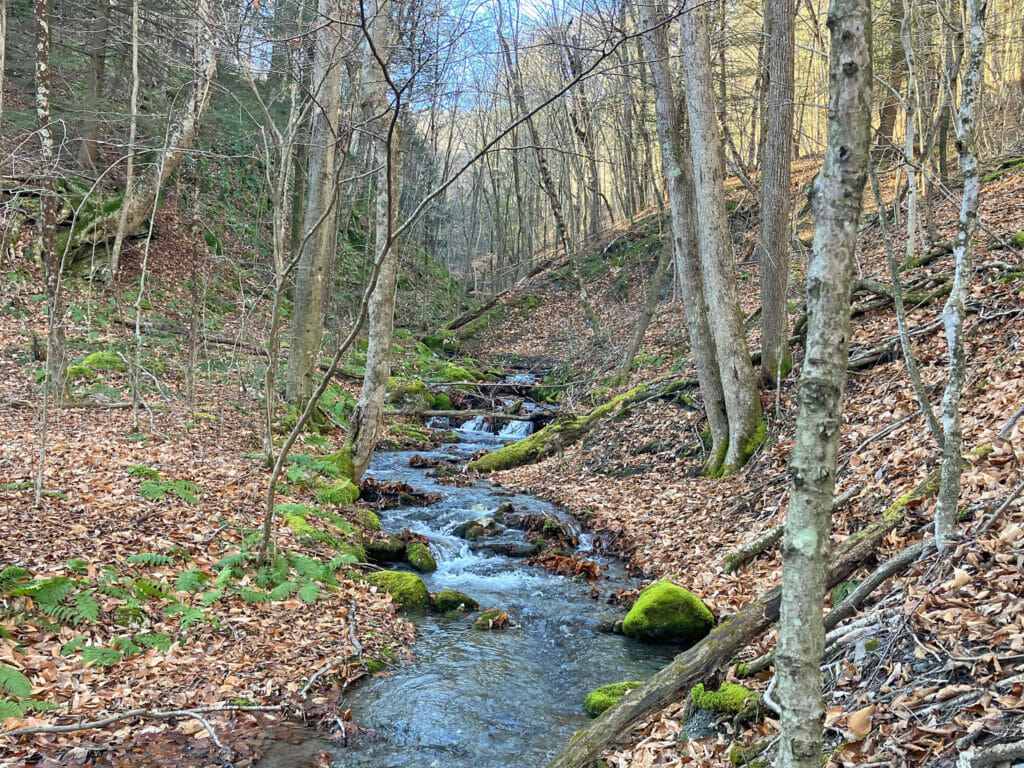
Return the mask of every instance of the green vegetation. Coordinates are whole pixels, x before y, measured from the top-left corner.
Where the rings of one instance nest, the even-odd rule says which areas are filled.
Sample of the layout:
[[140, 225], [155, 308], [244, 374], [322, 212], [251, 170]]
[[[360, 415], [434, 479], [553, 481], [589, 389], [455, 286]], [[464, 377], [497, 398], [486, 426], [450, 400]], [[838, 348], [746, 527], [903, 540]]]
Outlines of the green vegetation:
[[756, 705], [759, 700], [759, 694], [741, 685], [726, 682], [721, 684], [717, 691], [708, 691], [703, 684], [698, 684], [691, 690], [690, 699], [697, 708], [718, 712], [738, 714], [749, 708], [752, 703]]
[[618, 702], [626, 692], [643, 685], [643, 681], [628, 681], [603, 686], [591, 691], [584, 700], [584, 710], [590, 717], [595, 718]]
[[426, 609], [430, 607], [430, 597], [426, 586], [421, 577], [411, 573], [395, 571], [380, 571], [366, 575], [366, 581], [379, 589], [390, 593], [395, 603], [404, 608], [421, 609]]
[[678, 643], [689, 646], [697, 642], [709, 633], [714, 624], [714, 617], [704, 603], [691, 592], [668, 581], [662, 580], [652, 584], [642, 591], [637, 600], [623, 621], [623, 634], [645, 642], [662, 643]]
[[479, 603], [475, 600], [464, 593], [448, 589], [439, 591], [434, 600], [433, 608], [440, 613], [463, 612], [471, 612], [479, 610]]
[[406, 546], [406, 559], [409, 564], [419, 572], [432, 572], [437, 570], [437, 564], [435, 559], [426, 545], [420, 542], [412, 542]]

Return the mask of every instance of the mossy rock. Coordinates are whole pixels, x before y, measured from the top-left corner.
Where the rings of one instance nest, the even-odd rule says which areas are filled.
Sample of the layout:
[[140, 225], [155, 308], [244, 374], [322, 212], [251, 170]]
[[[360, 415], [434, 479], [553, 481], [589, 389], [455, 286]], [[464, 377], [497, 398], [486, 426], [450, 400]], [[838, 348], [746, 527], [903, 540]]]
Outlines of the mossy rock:
[[453, 535], [471, 541], [475, 541], [482, 538], [500, 533], [502, 529], [490, 518], [483, 518], [478, 520], [471, 520], [458, 525], [453, 531]]
[[388, 385], [387, 400], [389, 407], [401, 411], [423, 411], [433, 408], [434, 400], [423, 381], [418, 380], [390, 379]]
[[464, 593], [449, 589], [439, 591], [434, 599], [433, 606], [436, 611], [441, 613], [462, 612], [471, 612], [479, 610], [479, 603], [475, 600]]
[[643, 685], [643, 681], [628, 681], [603, 686], [591, 691], [584, 700], [584, 709], [590, 717], [595, 718], [613, 706], [628, 691]]
[[69, 367], [67, 374], [69, 381], [82, 378], [89, 379], [94, 378], [100, 371], [113, 371], [124, 372], [126, 368], [124, 360], [114, 352], [107, 350], [99, 350], [89, 354], [78, 363]]
[[749, 708], [751, 704], [755, 705], [759, 699], [759, 694], [742, 685], [727, 682], [722, 684], [717, 691], [708, 691], [703, 684], [698, 684], [691, 689], [690, 698], [694, 706], [700, 709], [723, 713], [738, 714]]
[[437, 563], [426, 544], [419, 542], [414, 542], [407, 545], [406, 552], [406, 561], [419, 572], [432, 572], [437, 570]]
[[359, 488], [347, 477], [344, 481], [327, 484], [317, 490], [316, 495], [319, 504], [345, 507], [350, 507], [359, 497], [360, 493]]
[[439, 410], [452, 410], [452, 404], [449, 392], [443, 391], [434, 396], [434, 409]]
[[691, 592], [666, 580], [660, 580], [643, 590], [623, 621], [623, 633], [643, 642], [660, 643], [678, 643], [691, 646], [709, 633], [714, 623], [714, 616], [704, 603]]
[[457, 444], [462, 442], [462, 437], [456, 432], [452, 430], [447, 430], [437, 434], [437, 438], [443, 443], [448, 444]]
[[406, 546], [405, 542], [394, 536], [389, 536], [385, 539], [381, 540], [366, 540], [363, 545], [368, 557], [375, 562], [400, 562], [404, 560], [406, 555]]
[[370, 584], [391, 594], [393, 600], [404, 608], [418, 608], [425, 609], [430, 607], [430, 598], [425, 582], [417, 575], [409, 572], [389, 571], [379, 571], [368, 575], [365, 580]]
[[449, 382], [465, 382], [482, 380], [486, 378], [484, 373], [451, 363], [446, 363], [438, 373], [438, 377], [440, 381]]
[[377, 531], [381, 531], [382, 527], [380, 519], [376, 512], [366, 509], [359, 509], [355, 515], [355, 519], [356, 523], [366, 530]]
[[480, 630], [490, 630], [503, 629], [507, 627], [509, 623], [509, 618], [506, 612], [492, 609], [483, 612], [473, 623], [474, 628]]
[[368, 658], [365, 662], [366, 670], [372, 674], [383, 671], [393, 664], [397, 661], [397, 655], [391, 649], [384, 649], [375, 656]]
[[423, 337], [422, 342], [427, 348], [436, 353], [451, 355], [457, 354], [459, 347], [459, 342], [455, 334], [451, 332], [439, 331], [427, 335]]

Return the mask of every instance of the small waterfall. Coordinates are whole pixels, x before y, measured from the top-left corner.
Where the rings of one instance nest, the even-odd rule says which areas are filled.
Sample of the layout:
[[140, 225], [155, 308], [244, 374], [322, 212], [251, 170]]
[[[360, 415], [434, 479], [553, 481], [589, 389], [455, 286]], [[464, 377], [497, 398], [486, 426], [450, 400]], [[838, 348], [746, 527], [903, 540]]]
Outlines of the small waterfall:
[[500, 437], [519, 439], [525, 438], [533, 433], [533, 424], [531, 421], [513, 420], [505, 424], [499, 432]]
[[485, 416], [475, 416], [460, 427], [458, 431], [469, 432], [477, 432], [492, 433], [492, 431]]

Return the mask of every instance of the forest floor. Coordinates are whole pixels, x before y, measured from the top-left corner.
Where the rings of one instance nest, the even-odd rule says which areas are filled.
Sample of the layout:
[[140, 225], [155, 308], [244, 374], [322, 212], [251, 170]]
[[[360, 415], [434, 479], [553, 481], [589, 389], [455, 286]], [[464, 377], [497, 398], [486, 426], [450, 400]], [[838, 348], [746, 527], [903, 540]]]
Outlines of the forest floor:
[[[1024, 503], [1019, 495], [992, 520], [998, 506], [1021, 491], [1024, 421], [998, 436], [1024, 402], [1024, 257], [1005, 240], [1024, 226], [1024, 176], [1010, 172], [984, 185], [967, 327], [968, 376], [962, 404], [965, 451], [973, 451], [963, 477], [961, 542], [940, 560], [934, 555], [917, 562], [875, 592], [848, 638], [831, 647], [827, 668], [827, 742], [834, 751], [828, 765], [948, 766], [963, 748], [1018, 736], [1024, 726]], [[609, 550], [620, 552], [635, 571], [650, 579], [668, 576], [696, 593], [722, 618], [780, 582], [780, 553], [775, 547], [730, 575], [723, 570], [724, 556], [782, 521], [788, 498], [787, 458], [792, 447], [799, 363], [779, 390], [761, 389], [770, 438], [742, 471], [722, 481], [701, 476], [700, 411], [657, 400], [638, 405], [605, 422], [580, 443], [539, 464], [506, 471], [490, 478], [512, 489], [531, 492], [568, 507]], [[474, 341], [480, 355], [555, 363], [564, 381], [574, 383], [565, 402], [585, 411], [595, 390], [599, 400], [660, 376], [695, 377], [688, 365], [684, 313], [679, 301], [660, 304], [628, 382], [619, 389], [601, 387], [612, 375], [644, 295], [643, 269], [652, 270], [651, 228], [635, 228], [601, 248], [603, 266], [584, 260], [596, 275], [589, 288], [605, 328], [613, 330], [611, 345], [594, 344], [573, 291], [565, 290], [565, 268], [549, 270], [516, 287]], [[837, 492], [849, 498], [834, 514], [833, 546], [874, 519], [889, 503], [918, 486], [939, 464], [941, 451], [930, 436], [914, 395], [899, 348], [891, 344], [865, 360], [864, 353], [892, 340], [898, 331], [892, 304], [866, 292], [855, 297], [851, 356], [862, 364], [850, 373], [844, 408]], [[618, 768], [727, 764], [730, 746], [761, 743], [779, 733], [776, 715], [736, 728], [726, 721], [712, 738], [680, 739], [687, 703], [682, 699], [633, 729], [627, 745], [605, 755], [606, 764]], [[926, 386], [936, 406], [946, 379], [946, 343], [940, 317], [945, 296], [907, 305], [914, 350]], [[934, 497], [913, 504], [903, 525], [883, 540], [878, 562], [930, 534]], [[857, 278], [891, 282], [884, 243], [876, 223], [861, 233]], [[927, 293], [948, 280], [954, 266], [948, 250], [902, 274], [903, 282]], [[757, 264], [740, 263], [737, 268], [744, 312], [751, 314], [758, 305]], [[947, 200], [933, 205], [939, 243], [953, 240], [958, 208]], [[807, 251], [795, 255], [791, 285], [791, 323], [800, 315]], [[734, 189], [733, 229], [739, 253], [747, 240], [743, 193]], [[774, 647], [774, 632], [747, 648], [747, 661]], [[771, 671], [740, 681], [731, 669], [727, 679], [764, 689]], [[750, 349], [760, 347], [756, 322], [748, 322]]]

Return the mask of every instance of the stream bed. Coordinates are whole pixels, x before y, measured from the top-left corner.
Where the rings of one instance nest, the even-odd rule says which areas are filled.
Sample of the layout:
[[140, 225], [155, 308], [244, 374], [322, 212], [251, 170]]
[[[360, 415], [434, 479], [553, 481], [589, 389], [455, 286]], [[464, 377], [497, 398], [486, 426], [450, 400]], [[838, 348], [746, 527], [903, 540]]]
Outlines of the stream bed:
[[[615, 559], [598, 557], [603, 576], [592, 585], [554, 574], [504, 555], [476, 550], [451, 532], [460, 522], [488, 516], [505, 501], [519, 511], [568, 518], [545, 501], [483, 483], [461, 488], [436, 482], [422, 469], [409, 468], [410, 452], [377, 452], [367, 475], [382, 481], [401, 481], [423, 490], [444, 494], [444, 500], [431, 506], [390, 509], [381, 514], [384, 530], [395, 534], [406, 528], [429, 537], [439, 570], [423, 576], [431, 593], [448, 588], [463, 591], [480, 602], [481, 608], [506, 610], [512, 625], [504, 630], [484, 631], [472, 628], [473, 614], [455, 619], [436, 614], [408, 614], [417, 626], [416, 661], [362, 681], [345, 696], [355, 722], [377, 731], [379, 739], [355, 748], [326, 747], [340, 765], [380, 768], [507, 768], [514, 766], [542, 766], [587, 719], [582, 700], [591, 689], [612, 682], [646, 679], [665, 664], [674, 650], [642, 645], [622, 636], [600, 631], [601, 626], [623, 616], [623, 611], [587, 594], [594, 585], [603, 592], [635, 585]], [[473, 429], [475, 422], [458, 431], [463, 442], [419, 455], [431, 458], [465, 458], [482, 447], [492, 449], [511, 438]], [[511, 529], [501, 535], [505, 541], [522, 540], [522, 532]]]

